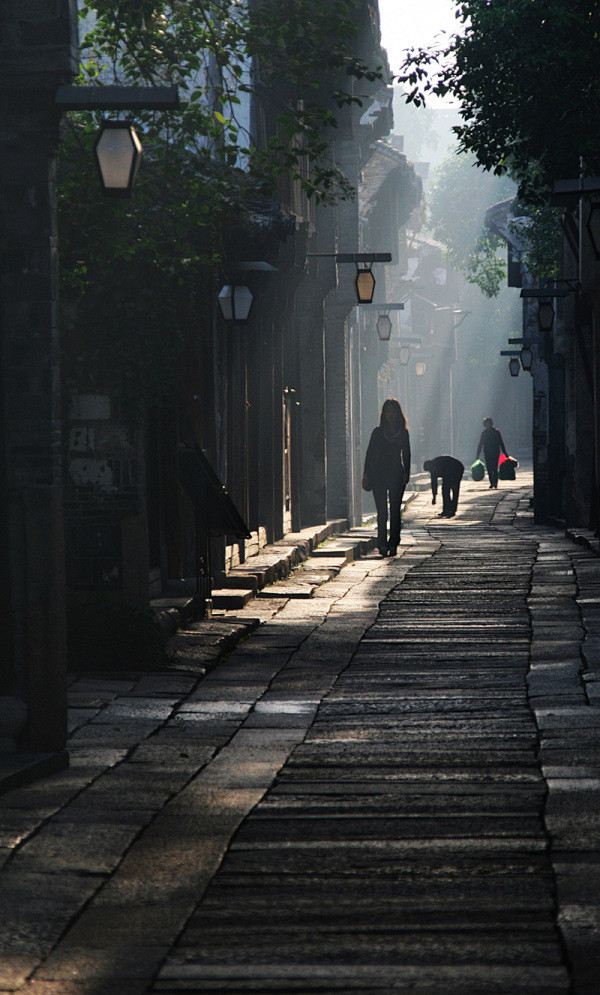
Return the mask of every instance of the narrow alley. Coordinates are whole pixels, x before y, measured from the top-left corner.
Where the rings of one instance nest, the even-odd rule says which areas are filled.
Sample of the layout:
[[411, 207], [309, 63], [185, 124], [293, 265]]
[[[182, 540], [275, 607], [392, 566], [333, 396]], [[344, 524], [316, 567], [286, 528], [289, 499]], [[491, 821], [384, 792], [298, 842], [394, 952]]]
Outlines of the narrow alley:
[[441, 521], [423, 491], [408, 506], [399, 556], [384, 561], [375, 552], [347, 564], [309, 598], [257, 599], [237, 614], [260, 620], [253, 632], [206, 673], [194, 672], [193, 646], [164, 673], [74, 678], [70, 688], [70, 769], [0, 797], [0, 905], [3, 927], [0, 991], [42, 995], [134, 995], [155, 992], [421, 992], [459, 995], [596, 993], [600, 984], [600, 869], [598, 860], [600, 719], [599, 692], [600, 561], [595, 551], [546, 526], [534, 526], [530, 507], [531, 475], [523, 472], [516, 483], [492, 492], [466, 480], [456, 519]]

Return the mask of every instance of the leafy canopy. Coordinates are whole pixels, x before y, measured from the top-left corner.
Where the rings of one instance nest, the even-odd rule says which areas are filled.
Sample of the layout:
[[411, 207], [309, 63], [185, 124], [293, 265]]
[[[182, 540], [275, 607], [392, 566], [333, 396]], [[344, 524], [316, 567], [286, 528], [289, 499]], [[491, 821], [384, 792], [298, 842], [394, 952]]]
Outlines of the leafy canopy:
[[[344, 175], [331, 160], [328, 130], [337, 126], [336, 110], [361, 98], [351, 90], [351, 79], [370, 83], [382, 77], [381, 68], [371, 69], [351, 52], [359, 0], [261, 0], [255, 3], [244, 0], [137, 0], [95, 0], [82, 6], [81, 17], [94, 16], [94, 24], [83, 40], [83, 78], [98, 83], [178, 85], [182, 107], [165, 115], [142, 111], [137, 120], [146, 138], [160, 146], [177, 147], [193, 155], [197, 170], [210, 175], [215, 199], [222, 193], [227, 203], [233, 191], [219, 188], [224, 169], [242, 167], [259, 193], [272, 193], [277, 175], [290, 172], [308, 194], [328, 203], [353, 194]], [[251, 94], [274, 123], [262, 135], [260, 122], [250, 127], [244, 109]]]
[[452, 95], [460, 101], [462, 122], [456, 129], [461, 148], [474, 153], [480, 165], [499, 174], [510, 172], [519, 184], [519, 195], [525, 201], [538, 204], [546, 200], [553, 179], [579, 176], [580, 160], [586, 173], [600, 173], [600, 132], [596, 126], [600, 94], [600, 61], [597, 56], [600, 37], [600, 5], [590, 0], [463, 0], [456, 4], [461, 30], [439, 48], [409, 51], [399, 77], [408, 92], [408, 100], [422, 105], [428, 94]]
[[505, 247], [498, 236], [484, 228], [485, 209], [497, 202], [511, 198], [515, 192], [514, 184], [507, 178], [500, 179], [480, 169], [473, 156], [454, 152], [447, 157], [438, 169], [429, 198], [429, 224], [434, 236], [446, 246], [446, 255], [451, 266], [462, 272], [467, 280], [477, 286], [487, 298], [496, 296], [506, 276]]
[[[231, 0], [94, 0], [81, 7], [82, 22], [88, 29], [82, 40], [81, 84], [178, 85], [180, 108], [170, 112], [141, 111], [134, 120], [145, 151], [132, 199], [126, 202], [106, 201], [99, 189], [92, 151], [100, 120], [98, 113], [70, 114], [59, 157], [59, 218], [61, 245], [61, 307], [67, 381], [101, 389], [115, 383], [131, 397], [158, 398], [170, 389], [182, 338], [191, 326], [210, 336], [208, 274], [221, 263], [233, 238], [240, 239], [251, 225], [252, 211], [274, 193], [279, 175], [291, 176], [308, 196], [327, 204], [354, 193], [330, 154], [338, 116], [382, 75], [354, 56], [358, 0], [263, 0], [259, 3]], [[254, 118], [247, 113], [249, 99], [256, 99]]]

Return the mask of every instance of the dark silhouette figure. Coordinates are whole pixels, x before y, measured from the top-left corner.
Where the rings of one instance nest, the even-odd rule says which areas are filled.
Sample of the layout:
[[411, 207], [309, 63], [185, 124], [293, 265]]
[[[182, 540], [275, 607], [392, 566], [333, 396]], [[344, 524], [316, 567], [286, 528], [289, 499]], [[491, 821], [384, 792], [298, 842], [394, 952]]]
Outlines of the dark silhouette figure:
[[493, 426], [493, 422], [490, 417], [486, 417], [483, 421], [484, 429], [481, 434], [477, 450], [476, 458], [478, 458], [482, 449], [490, 483], [488, 487], [497, 489], [498, 483], [498, 464], [501, 450], [508, 458], [508, 453], [504, 444], [500, 431]]
[[460, 484], [464, 470], [464, 465], [457, 459], [449, 455], [444, 455], [425, 461], [423, 469], [431, 474], [432, 504], [436, 503], [438, 484], [438, 477], [442, 482], [442, 499], [443, 507], [439, 517], [452, 517], [456, 514]]
[[[406, 484], [409, 480], [411, 455], [409, 435], [405, 417], [398, 401], [389, 397], [383, 404], [379, 425], [372, 432], [365, 459], [363, 486], [367, 489], [372, 489], [377, 510], [378, 550], [382, 556], [395, 555], [400, 541], [401, 521], [401, 504]], [[387, 536], [388, 500], [389, 504], [390, 527], [389, 542]]]

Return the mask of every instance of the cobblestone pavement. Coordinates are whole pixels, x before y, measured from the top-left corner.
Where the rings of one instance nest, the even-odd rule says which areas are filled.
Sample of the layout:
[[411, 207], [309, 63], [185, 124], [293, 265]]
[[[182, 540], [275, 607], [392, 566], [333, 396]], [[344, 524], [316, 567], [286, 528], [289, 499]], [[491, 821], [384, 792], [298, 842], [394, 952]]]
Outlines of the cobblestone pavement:
[[40, 995], [129, 995], [184, 992], [393, 992], [597, 995], [600, 990], [600, 775], [600, 559], [555, 530], [534, 526], [530, 510], [531, 477], [522, 473], [498, 492], [466, 481], [456, 519], [440, 521], [424, 492], [409, 505], [399, 556], [388, 561], [374, 554], [348, 564], [309, 597], [262, 597], [235, 615], [253, 621], [254, 631], [207, 674], [208, 627], [180, 635], [172, 667], [165, 673], [72, 680], [70, 769], [0, 797], [0, 991]]

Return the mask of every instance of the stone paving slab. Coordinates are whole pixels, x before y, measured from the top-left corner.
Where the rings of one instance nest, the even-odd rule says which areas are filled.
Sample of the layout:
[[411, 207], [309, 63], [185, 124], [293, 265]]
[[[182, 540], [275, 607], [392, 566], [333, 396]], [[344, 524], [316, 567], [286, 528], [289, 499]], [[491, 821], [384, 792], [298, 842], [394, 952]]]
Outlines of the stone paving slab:
[[491, 493], [465, 480], [457, 518], [448, 523], [432, 517], [426, 492], [411, 501], [398, 557], [386, 561], [368, 550], [334, 574], [322, 571], [301, 536], [296, 575], [315, 587], [310, 599], [262, 598], [186, 630], [168, 673], [71, 680], [71, 768], [0, 798], [0, 909], [10, 942], [0, 962], [0, 991], [45, 995], [141, 995], [154, 992], [356, 992], [591, 993], [599, 990], [598, 814], [600, 749], [593, 675], [600, 670], [600, 569], [595, 551], [531, 522], [529, 479]]

